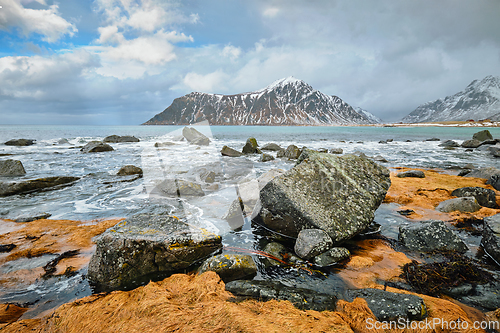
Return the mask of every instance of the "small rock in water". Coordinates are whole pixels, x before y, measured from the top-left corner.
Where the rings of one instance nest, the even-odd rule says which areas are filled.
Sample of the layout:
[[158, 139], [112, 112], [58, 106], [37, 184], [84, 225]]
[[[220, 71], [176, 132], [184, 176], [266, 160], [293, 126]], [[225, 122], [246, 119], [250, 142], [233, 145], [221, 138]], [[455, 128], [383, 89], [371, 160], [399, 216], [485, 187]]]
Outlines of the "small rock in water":
[[493, 140], [493, 137], [489, 131], [490, 130], [484, 130], [474, 133], [472, 139], [477, 140], [483, 142], [481, 141]]
[[301, 153], [301, 151], [297, 146], [293, 145], [290, 145], [286, 148], [284, 156], [290, 159], [298, 159]]
[[22, 176], [26, 174], [26, 172], [21, 161], [9, 159], [5, 160], [0, 160], [0, 176]]
[[440, 139], [438, 138], [431, 138], [429, 139], [424, 140], [426, 141], [440, 141]]
[[376, 155], [378, 156], [374, 156], [373, 159], [373, 160], [379, 162], [386, 163], [389, 161], [387, 160], [383, 157], [380, 155]]
[[242, 149], [242, 153], [245, 154], [251, 154], [260, 153], [259, 146], [256, 139], [252, 137], [247, 139], [246, 143]]
[[466, 148], [479, 148], [477, 147], [481, 146], [482, 142], [478, 140], [474, 139], [470, 140], [468, 140], [464, 141], [461, 145], [461, 147]]
[[132, 165], [125, 165], [127, 166], [123, 166], [118, 172], [117, 175], [119, 176], [134, 175], [138, 174], [141, 175], [143, 174], [143, 170], [140, 168], [136, 166]]
[[332, 154], [343, 154], [343, 149], [339, 148], [333, 148], [328, 151]]
[[84, 153], [90, 153], [101, 152], [114, 151], [113, 147], [105, 143], [98, 141], [92, 141], [88, 143], [80, 150]]
[[314, 257], [314, 261], [315, 265], [322, 267], [326, 267], [337, 263], [350, 257], [350, 253], [349, 250], [343, 247], [334, 247], [325, 252]]
[[261, 148], [261, 150], [278, 151], [282, 149], [280, 146], [274, 143], [269, 143], [265, 145]]
[[294, 248], [295, 253], [301, 258], [308, 260], [314, 257], [319, 254], [323, 253], [333, 247], [333, 242], [331, 238], [325, 231], [318, 229], [303, 229], [298, 234]]
[[103, 141], [103, 142], [108, 143], [114, 143], [133, 142], [139, 142], [141, 141], [137, 138], [133, 136], [124, 136], [113, 135], [106, 137]]
[[275, 158], [271, 155], [263, 153], [260, 158], [259, 161], [262, 162], [266, 162], [274, 160]]
[[35, 141], [37, 140], [25, 139], [12, 139], [14, 140], [10, 140], [4, 143], [5, 145], [14, 146], [29, 146], [35, 144]]
[[155, 195], [171, 197], [183, 197], [204, 196], [205, 194], [200, 185], [196, 183], [184, 180], [178, 179], [166, 179], [159, 184], [151, 191], [151, 195], [155, 196]]
[[451, 140], [447, 140], [442, 143], [438, 145], [440, 146], [445, 147], [458, 147], [461, 145], [459, 144], [455, 141]]
[[212, 271], [217, 273], [225, 283], [236, 280], [246, 278], [251, 278], [257, 274], [257, 266], [250, 255], [228, 254], [220, 254], [206, 260], [199, 269], [197, 274], [201, 274], [208, 271]]
[[69, 141], [67, 139], [63, 138], [59, 139], [61, 140], [58, 140], [57, 144], [61, 145], [64, 144], [69, 144]]
[[234, 157], [239, 157], [244, 155], [238, 151], [227, 146], [223, 146], [222, 150], [221, 148], [221, 153], [223, 156]]
[[20, 216], [15, 219], [15, 222], [30, 222], [42, 219], [46, 219], [50, 217], [53, 214], [42, 212], [44, 213], [40, 213], [25, 215]]
[[422, 252], [443, 251], [447, 251], [466, 252], [468, 249], [466, 245], [453, 231], [446, 227], [443, 221], [438, 221], [431, 220], [418, 223], [413, 223], [408, 226], [399, 226], [399, 241], [410, 250]]
[[157, 148], [166, 147], [176, 145], [175, 143], [171, 142], [156, 142], [154, 146]]
[[419, 178], [425, 178], [425, 174], [423, 171], [417, 170], [408, 170], [410, 171], [401, 172], [397, 174], [397, 177], [402, 178], [410, 177]]
[[462, 197], [460, 198], [451, 199], [441, 202], [436, 208], [437, 211], [448, 213], [453, 211], [468, 212], [475, 212], [481, 209], [481, 207], [477, 201], [474, 197]]
[[0, 182], [0, 197], [5, 196], [9, 196], [19, 194], [31, 193], [35, 192], [53, 190], [63, 187], [72, 185], [76, 180], [81, 179], [78, 177], [50, 177], [46, 178], [42, 178], [17, 182]]
[[465, 187], [454, 190], [451, 195], [458, 197], [475, 197], [479, 205], [490, 208], [497, 208], [496, 201], [496, 195], [493, 190], [487, 189], [480, 187]]
[[206, 183], [214, 183], [216, 175], [217, 174], [213, 171], [207, 171], [200, 174], [200, 179]]

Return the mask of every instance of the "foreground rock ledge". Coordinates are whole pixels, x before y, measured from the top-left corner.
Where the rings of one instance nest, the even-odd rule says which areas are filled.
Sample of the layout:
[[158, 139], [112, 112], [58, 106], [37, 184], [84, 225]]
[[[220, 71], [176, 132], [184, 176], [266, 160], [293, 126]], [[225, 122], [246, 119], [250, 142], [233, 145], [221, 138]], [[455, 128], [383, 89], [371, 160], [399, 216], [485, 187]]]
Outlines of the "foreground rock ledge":
[[138, 214], [121, 222], [101, 235], [96, 242], [97, 246], [96, 251], [89, 262], [88, 279], [97, 289], [106, 291], [132, 288], [153, 279], [157, 279], [184, 269], [205, 258], [222, 247], [221, 242], [221, 237], [205, 230], [188, 225], [175, 217], [166, 215]]
[[391, 183], [388, 169], [368, 159], [353, 155], [347, 155], [340, 157], [329, 154], [305, 150], [299, 158], [299, 164], [284, 174], [273, 179], [260, 191], [260, 199], [255, 208], [252, 215], [252, 220], [258, 223], [262, 223], [272, 230], [295, 238], [302, 229], [322, 229], [332, 238], [333, 243], [337, 244], [352, 237], [366, 229], [373, 220], [375, 211], [381, 203]]

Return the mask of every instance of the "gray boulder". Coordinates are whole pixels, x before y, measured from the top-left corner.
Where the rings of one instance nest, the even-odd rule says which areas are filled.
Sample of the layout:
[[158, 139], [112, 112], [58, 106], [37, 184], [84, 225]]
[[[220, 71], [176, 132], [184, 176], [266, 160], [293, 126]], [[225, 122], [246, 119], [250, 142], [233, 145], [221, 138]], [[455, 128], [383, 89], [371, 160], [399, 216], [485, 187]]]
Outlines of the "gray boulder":
[[96, 241], [96, 250], [90, 260], [87, 277], [91, 283], [101, 290], [108, 291], [133, 287], [183, 270], [202, 260], [221, 248], [221, 237], [183, 222], [175, 217], [164, 214], [157, 215], [149, 214], [139, 214], [131, 217], [104, 232]]
[[451, 140], [447, 140], [438, 145], [444, 147], [458, 147], [461, 145], [459, 144], [455, 141]]
[[439, 140], [441, 139], [437, 138], [433, 137], [435, 138], [431, 138], [424, 140], [427, 141], [441, 141]]
[[46, 219], [50, 217], [52, 214], [44, 212], [40, 212], [40, 213], [29, 214], [23, 215], [20, 216], [15, 219], [15, 222], [21, 223], [26, 222], [30, 222], [42, 219]]
[[271, 155], [263, 153], [259, 159], [260, 162], [266, 162], [274, 160], [275, 158]]
[[286, 149], [282, 149], [284, 148], [280, 149], [281, 150], [277, 151], [277, 153], [276, 157], [279, 158], [284, 158], [285, 156]]
[[242, 227], [244, 224], [244, 211], [248, 209], [248, 210], [252, 211], [247, 207], [249, 206], [244, 206], [243, 205], [244, 209], [242, 209], [242, 203], [239, 199], [235, 199], [230, 205], [228, 210], [222, 217], [222, 219], [227, 221], [229, 225], [232, 230], [235, 230]]
[[60, 188], [72, 185], [76, 180], [81, 179], [78, 177], [49, 177], [47, 178], [42, 178], [17, 182], [0, 182], [0, 197], [11, 196], [11, 195], [22, 194], [45, 191], [60, 189]]
[[256, 139], [252, 137], [247, 139], [246, 143], [242, 149], [242, 153], [245, 154], [250, 154], [261, 153], [258, 147], [260, 147], [259, 146]]
[[284, 157], [291, 159], [298, 159], [301, 153], [301, 151], [297, 146], [293, 145], [289, 145], [286, 149], [284, 153]]
[[399, 227], [399, 241], [410, 250], [422, 252], [443, 251], [447, 251], [466, 252], [468, 248], [464, 242], [451, 230], [445, 225], [443, 221], [428, 220], [421, 223], [412, 223], [411, 225]]
[[139, 167], [132, 165], [128, 165], [121, 167], [117, 174], [119, 176], [136, 175], [141, 175], [143, 174], [143, 170]]
[[388, 162], [388, 160], [384, 158], [384, 157], [380, 155], [377, 155], [372, 158], [372, 159], [377, 162], [386, 163]]
[[458, 197], [475, 197], [479, 205], [490, 208], [497, 208], [496, 201], [496, 195], [493, 190], [487, 189], [480, 187], [465, 187], [454, 190], [451, 195]]
[[475, 212], [482, 208], [474, 197], [460, 197], [462, 198], [457, 198], [446, 200], [440, 203], [436, 208], [437, 211], [448, 213], [453, 211], [468, 212]]
[[345, 155], [340, 157], [308, 150], [306, 158], [284, 174], [273, 179], [260, 191], [260, 198], [252, 214], [252, 221], [264, 224], [267, 228], [292, 237], [297, 237], [300, 231], [304, 229], [320, 229], [325, 231], [332, 239], [335, 245], [365, 230], [373, 220], [374, 212], [382, 202], [390, 185], [389, 171], [371, 160], [352, 155]]
[[133, 136], [126, 136], [110, 135], [112, 136], [107, 136], [103, 141], [103, 142], [108, 143], [115, 143], [134, 142], [139, 142], [141, 141], [137, 138]]
[[325, 252], [333, 247], [333, 242], [331, 238], [325, 231], [318, 229], [302, 229], [299, 233], [295, 243], [294, 250], [297, 255], [301, 258], [307, 260], [311, 259], [317, 255]]
[[277, 151], [278, 151], [282, 149], [280, 146], [274, 143], [269, 143], [260, 148], [262, 149], [260, 150]]
[[493, 137], [489, 131], [490, 130], [484, 130], [474, 133], [472, 139], [477, 140], [482, 142], [485, 141], [489, 140], [493, 140]]
[[88, 143], [80, 150], [84, 153], [90, 153], [101, 152], [114, 151], [113, 147], [105, 143], [98, 141], [92, 141]]
[[184, 127], [182, 131], [182, 135], [186, 138], [186, 140], [192, 144], [203, 146], [209, 145], [210, 141], [210, 139], [198, 131], [194, 128], [186, 127]]
[[484, 218], [484, 226], [481, 244], [485, 252], [492, 258], [500, 265], [500, 213], [492, 216]]
[[331, 149], [330, 149], [329, 153], [334, 154], [343, 154], [343, 149], [341, 148], [333, 148]]
[[314, 257], [314, 262], [316, 266], [324, 267], [332, 265], [337, 263], [350, 257], [350, 253], [348, 249], [343, 247], [334, 247], [329, 250], [321, 254]]
[[492, 167], [487, 167], [485, 168], [473, 169], [470, 173], [466, 175], [466, 177], [470, 177], [488, 179], [494, 175], [500, 175], [500, 170], [496, 168]]
[[470, 139], [472, 140], [467, 140], [462, 143], [461, 146], [461, 147], [466, 148], [478, 148], [482, 143], [481, 141], [474, 139]]
[[12, 146], [29, 146], [35, 144], [35, 141], [37, 140], [27, 139], [13, 139], [4, 143], [5, 145]]
[[491, 176], [490, 176], [486, 183], [487, 184], [491, 185], [495, 189], [500, 191], [500, 174], [495, 174]]
[[151, 193], [152, 196], [180, 197], [189, 197], [204, 196], [205, 194], [200, 185], [196, 183], [184, 180], [178, 179], [165, 179], [152, 190]]
[[260, 301], [277, 300], [286, 300], [291, 302], [296, 307], [303, 310], [310, 310], [323, 311], [327, 310], [334, 311], [337, 303], [337, 298], [333, 295], [319, 293], [309, 289], [287, 287], [283, 284], [279, 282], [269, 281], [247, 281], [241, 280], [239, 281], [234, 281], [226, 284], [226, 290], [236, 295], [240, 296], [251, 297]]
[[355, 298], [363, 298], [378, 321], [398, 321], [398, 319], [407, 319], [411, 321], [415, 320], [419, 321], [427, 317], [427, 311], [423, 298], [414, 295], [394, 293], [378, 289], [362, 289], [358, 290], [351, 290], [348, 294], [348, 300], [351, 301]]
[[217, 175], [215, 172], [210, 170], [211, 171], [206, 171], [201, 173], [200, 175], [200, 179], [206, 183], [214, 183], [215, 179]]
[[222, 156], [235, 157], [239, 157], [244, 155], [238, 151], [235, 150], [227, 146], [223, 146], [223, 147], [221, 150], [221, 154]]
[[417, 170], [409, 170], [409, 171], [397, 173], [397, 177], [402, 178], [410, 177], [417, 178], [425, 178], [425, 174], [423, 171]]
[[207, 271], [213, 271], [217, 273], [225, 283], [236, 280], [246, 278], [251, 278], [255, 276], [257, 272], [257, 266], [250, 255], [228, 254], [220, 254], [206, 260], [199, 269], [197, 273], [201, 274]]
[[0, 160], [0, 176], [22, 176], [26, 174], [26, 172], [21, 161], [17, 160], [7, 159], [9, 160]]
[[500, 146], [495, 145], [495, 146], [488, 147], [487, 149], [491, 154], [492, 155], [495, 157], [500, 157]]

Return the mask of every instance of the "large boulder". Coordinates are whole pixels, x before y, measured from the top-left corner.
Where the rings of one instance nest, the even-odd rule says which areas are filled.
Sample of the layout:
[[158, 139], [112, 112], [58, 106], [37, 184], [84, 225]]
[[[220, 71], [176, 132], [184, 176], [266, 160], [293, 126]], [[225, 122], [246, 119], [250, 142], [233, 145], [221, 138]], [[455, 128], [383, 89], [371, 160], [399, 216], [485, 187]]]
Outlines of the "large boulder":
[[490, 208], [497, 208], [496, 199], [496, 195], [494, 191], [490, 189], [486, 189], [481, 187], [465, 187], [456, 189], [450, 194], [457, 197], [475, 197], [479, 205]]
[[197, 273], [201, 274], [207, 271], [215, 271], [225, 283], [232, 281], [245, 278], [251, 278], [257, 274], [257, 266], [250, 255], [228, 254], [220, 254], [206, 260], [199, 269]]
[[58, 189], [63, 187], [72, 185], [76, 180], [81, 179], [78, 177], [61, 177], [54, 177], [42, 178], [31, 180], [16, 182], [0, 182], [0, 197], [9, 196], [19, 194], [24, 194], [43, 191], [54, 190]]
[[482, 142], [485, 141], [489, 140], [493, 140], [493, 137], [489, 131], [490, 130], [484, 130], [474, 133], [472, 139], [474, 139]]
[[251, 154], [260, 153], [259, 146], [256, 139], [252, 137], [247, 139], [246, 143], [242, 149], [242, 153], [245, 154]]
[[484, 218], [484, 226], [482, 239], [481, 244], [486, 253], [496, 261], [500, 266], [500, 214], [496, 214], [496, 215]]
[[0, 160], [0, 176], [22, 176], [26, 174], [26, 172], [21, 161], [17, 160], [7, 159], [9, 160]]
[[103, 152], [111, 151], [115, 150], [109, 145], [105, 143], [98, 141], [92, 141], [88, 143], [80, 150], [84, 153], [88, 153]]
[[266, 162], [274, 160], [275, 158], [271, 155], [263, 153], [259, 159], [259, 162]]
[[108, 143], [114, 143], [133, 142], [139, 142], [141, 141], [137, 138], [133, 136], [126, 136], [110, 135], [112, 136], [107, 136], [103, 141], [103, 142]]
[[472, 140], [467, 140], [462, 143], [461, 146], [461, 147], [466, 148], [477, 148], [482, 145], [482, 142], [476, 139], [470, 139]]
[[440, 202], [436, 209], [438, 211], [447, 213], [455, 211], [466, 212], [475, 212], [481, 209], [481, 207], [477, 201], [474, 197], [461, 197], [447, 200]]
[[399, 241], [409, 250], [422, 252], [443, 251], [447, 251], [466, 252], [468, 248], [464, 242], [451, 230], [441, 221], [428, 220], [421, 223], [411, 223], [411, 225], [399, 227]]
[[221, 154], [222, 156], [235, 157], [239, 157], [244, 155], [240, 152], [227, 146], [223, 146], [223, 147], [221, 150]]
[[182, 271], [210, 255], [221, 248], [221, 237], [205, 230], [195, 227], [167, 214], [137, 214], [121, 222], [115, 226], [105, 231], [96, 241], [96, 250], [90, 261], [88, 271], [88, 280], [99, 290], [106, 291], [131, 288], [147, 282], [151, 279], [159, 279], [176, 272]]
[[289, 145], [286, 149], [284, 153], [284, 157], [291, 159], [298, 159], [301, 154], [302, 151], [296, 146], [294, 145]]
[[35, 141], [37, 140], [27, 139], [13, 139], [4, 143], [5, 145], [14, 146], [29, 146], [35, 144]]
[[260, 149], [263, 150], [274, 151], [278, 151], [282, 149], [280, 146], [274, 143], [269, 143], [265, 145]]
[[292, 237], [297, 237], [300, 231], [304, 229], [322, 229], [331, 237], [334, 245], [350, 238], [366, 229], [373, 220], [375, 211], [381, 203], [391, 183], [388, 169], [375, 163], [371, 160], [354, 155], [345, 155], [340, 157], [325, 153], [320, 153], [307, 150], [297, 165], [284, 174], [273, 179], [260, 191], [260, 199], [255, 208], [252, 215], [252, 220], [257, 223], [263, 223], [267, 228]]
[[203, 146], [209, 145], [210, 141], [210, 139], [198, 131], [194, 128], [190, 127], [184, 127], [182, 131], [182, 135], [186, 138], [186, 140], [192, 144]]

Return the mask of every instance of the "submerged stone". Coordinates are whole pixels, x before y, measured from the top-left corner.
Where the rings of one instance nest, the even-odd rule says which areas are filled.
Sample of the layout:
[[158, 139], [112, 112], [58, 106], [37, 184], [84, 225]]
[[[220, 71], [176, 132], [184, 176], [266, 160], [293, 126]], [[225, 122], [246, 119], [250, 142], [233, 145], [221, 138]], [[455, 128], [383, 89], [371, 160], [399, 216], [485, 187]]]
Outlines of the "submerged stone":
[[60, 177], [54, 177], [42, 178], [17, 182], [0, 182], [0, 197], [5, 196], [9, 196], [19, 194], [24, 194], [43, 191], [55, 190], [63, 187], [72, 185], [76, 180], [81, 179], [78, 177], [67, 177], [64, 176]]
[[466, 252], [468, 249], [466, 245], [453, 231], [446, 227], [443, 221], [436, 221], [431, 220], [420, 223], [412, 223], [411, 225], [399, 227], [399, 241], [410, 250], [422, 252], [443, 251], [447, 251]]
[[256, 275], [257, 271], [257, 266], [250, 255], [226, 254], [220, 254], [206, 260], [199, 269], [197, 273], [201, 274], [207, 271], [212, 271], [217, 273], [225, 283], [244, 278], [250, 278]]
[[98, 141], [92, 141], [88, 143], [80, 150], [84, 153], [90, 153], [101, 152], [114, 151], [114, 149], [109, 145], [105, 143]]

